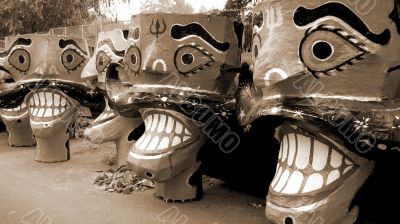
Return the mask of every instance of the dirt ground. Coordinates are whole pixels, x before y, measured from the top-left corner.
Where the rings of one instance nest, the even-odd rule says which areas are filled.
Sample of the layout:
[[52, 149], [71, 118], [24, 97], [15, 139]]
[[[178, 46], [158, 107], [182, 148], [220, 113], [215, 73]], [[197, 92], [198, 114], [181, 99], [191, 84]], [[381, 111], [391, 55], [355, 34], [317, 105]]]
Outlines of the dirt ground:
[[110, 143], [98, 146], [90, 144], [82, 144], [82, 140], [71, 140], [71, 160], [63, 163], [40, 163], [34, 161], [34, 148], [11, 148], [7, 146], [7, 137], [5, 133], [0, 133], [0, 224], [103, 224], [245, 224], [265, 224], [264, 207], [253, 206], [266, 202], [261, 198], [257, 198], [232, 191], [226, 188], [222, 182], [204, 177], [204, 198], [200, 201], [183, 203], [167, 203], [153, 197], [154, 191], [150, 190], [143, 192], [135, 192], [129, 195], [105, 192], [93, 185], [93, 179], [97, 175], [96, 171], [106, 170], [110, 167], [103, 161], [115, 155], [115, 147]]

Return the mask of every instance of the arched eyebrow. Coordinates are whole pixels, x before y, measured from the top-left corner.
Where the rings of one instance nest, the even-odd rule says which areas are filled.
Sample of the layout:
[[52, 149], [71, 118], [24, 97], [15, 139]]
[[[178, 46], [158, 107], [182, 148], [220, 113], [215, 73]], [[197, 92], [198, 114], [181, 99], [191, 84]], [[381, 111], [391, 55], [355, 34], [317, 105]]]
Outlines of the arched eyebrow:
[[334, 2], [324, 4], [314, 9], [307, 9], [303, 7], [297, 8], [294, 14], [294, 21], [296, 25], [301, 26], [305, 26], [316, 21], [317, 20], [324, 17], [331, 16], [338, 18], [345, 22], [360, 33], [373, 42], [377, 44], [384, 45], [388, 44], [390, 40], [391, 36], [390, 30], [386, 29], [380, 34], [376, 34], [369, 30], [367, 26], [355, 13], [344, 5], [340, 3]]
[[19, 38], [17, 39], [13, 42], [13, 44], [8, 48], [9, 49], [1, 52], [0, 53], [0, 57], [6, 57], [15, 46], [20, 46], [20, 45], [24, 46], [28, 46], [32, 44], [32, 40], [27, 38]]
[[109, 38], [107, 38], [99, 42], [97, 46], [99, 47], [103, 45], [106, 45], [110, 47], [111, 49], [117, 56], [124, 57], [125, 53], [125, 50], [122, 50], [120, 51], [116, 49], [111, 39]]
[[173, 25], [171, 29], [171, 34], [172, 38], [177, 39], [182, 39], [189, 36], [195, 36], [199, 37], [208, 43], [215, 48], [221, 51], [227, 51], [230, 47], [230, 43], [228, 42], [221, 42], [215, 39], [201, 24], [197, 23], [191, 23], [184, 26], [180, 25]]
[[83, 50], [75, 40], [70, 39], [64, 40], [65, 39], [60, 39], [59, 42], [59, 47], [62, 49], [68, 46], [68, 45], [72, 45], [76, 47], [78, 49], [83, 53], [86, 55], [87, 55], [87, 52]]

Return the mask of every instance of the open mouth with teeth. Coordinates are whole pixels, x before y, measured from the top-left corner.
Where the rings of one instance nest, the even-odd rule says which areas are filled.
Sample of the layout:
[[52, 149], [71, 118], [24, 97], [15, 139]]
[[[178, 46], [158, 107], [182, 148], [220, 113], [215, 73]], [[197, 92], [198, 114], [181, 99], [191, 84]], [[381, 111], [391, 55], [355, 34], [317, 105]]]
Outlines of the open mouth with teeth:
[[31, 116], [35, 118], [48, 119], [52, 119], [61, 117], [73, 107], [74, 103], [70, 100], [68, 96], [56, 90], [48, 89], [42, 89], [33, 92], [27, 96], [27, 101], [29, 109]]
[[144, 122], [146, 127], [145, 132], [135, 144], [133, 152], [140, 155], [158, 155], [182, 148], [198, 140], [199, 139], [198, 134], [194, 129], [189, 126], [185, 120], [184, 116], [172, 111], [162, 110], [150, 110], [143, 113]]
[[[303, 198], [300, 203], [304, 204], [304, 197], [311, 196], [314, 198], [319, 196], [325, 198], [321, 195], [328, 195], [335, 191], [338, 187], [354, 174], [359, 167], [354, 161], [350, 152], [345, 152], [328, 141], [320, 140], [300, 134], [292, 133], [283, 136], [279, 156], [276, 174], [270, 186], [270, 194], [280, 197]], [[280, 206], [288, 202], [288, 207], [293, 207], [296, 202], [292, 200], [285, 201], [280, 198], [279, 201]]]

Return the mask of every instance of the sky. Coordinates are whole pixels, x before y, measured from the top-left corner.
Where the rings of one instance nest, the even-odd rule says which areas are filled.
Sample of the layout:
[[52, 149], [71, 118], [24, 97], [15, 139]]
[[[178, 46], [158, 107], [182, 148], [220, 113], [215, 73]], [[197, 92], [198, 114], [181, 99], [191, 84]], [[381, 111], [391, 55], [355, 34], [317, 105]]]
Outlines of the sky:
[[[116, 12], [118, 20], [122, 21], [126, 21], [131, 19], [129, 18], [134, 14], [140, 13], [139, 12], [139, 10], [141, 2], [147, 0], [131, 0], [131, 3], [122, 3], [122, 1], [118, 0], [115, 1], [115, 6], [113, 7], [107, 7], [105, 14], [112, 18], [114, 13], [112, 12]], [[186, 2], [192, 5], [196, 13], [197, 12], [202, 8], [200, 7], [204, 6], [207, 10], [216, 9], [223, 9], [224, 6], [227, 0], [186, 0]]]

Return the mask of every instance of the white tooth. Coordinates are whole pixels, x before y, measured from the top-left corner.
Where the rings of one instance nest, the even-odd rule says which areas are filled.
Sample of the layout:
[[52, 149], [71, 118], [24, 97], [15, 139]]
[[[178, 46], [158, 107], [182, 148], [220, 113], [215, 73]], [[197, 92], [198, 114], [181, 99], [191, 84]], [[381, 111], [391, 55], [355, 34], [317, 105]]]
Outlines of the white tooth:
[[60, 95], [56, 94], [54, 94], [54, 106], [59, 106], [60, 104]]
[[168, 137], [164, 137], [161, 141], [158, 148], [160, 150], [167, 149], [169, 146], [169, 139]]
[[158, 126], [157, 131], [158, 133], [162, 133], [164, 131], [166, 120], [166, 115], [160, 115], [159, 125]]
[[143, 134], [138, 140], [135, 144], [135, 148], [139, 148], [139, 145], [142, 143], [146, 136], [146, 134]]
[[32, 107], [31, 108], [30, 106], [29, 111], [32, 115], [34, 110]]
[[323, 184], [323, 179], [322, 175], [318, 174], [319, 173], [315, 173], [309, 176], [302, 192], [302, 193], [306, 193], [317, 190], [321, 188], [322, 188]]
[[146, 147], [150, 141], [151, 137], [151, 135], [150, 135], [146, 136], [146, 137], [142, 143], [138, 148], [142, 150], [146, 149]]
[[192, 136], [192, 135], [189, 130], [185, 128], [185, 131], [184, 131], [186, 135], [191, 136]]
[[329, 150], [329, 146], [326, 145], [322, 143], [317, 140], [314, 140], [314, 151], [312, 159], [313, 159], [312, 164], [313, 169], [316, 171], [321, 171], [325, 167], [327, 163]]
[[188, 140], [192, 138], [189, 136], [184, 136], [183, 138], [183, 142], [187, 141]]
[[296, 138], [295, 134], [289, 134], [289, 147], [288, 152], [289, 150], [288, 161], [288, 165], [291, 166], [293, 164], [294, 158], [296, 151]]
[[335, 180], [339, 179], [340, 175], [340, 172], [338, 170], [335, 170], [331, 171], [328, 175], [326, 185], [328, 185], [335, 181]]
[[45, 105], [45, 96], [44, 92], [40, 92], [38, 93], [39, 95], [40, 101], [40, 105], [43, 106]]
[[56, 116], [60, 114], [60, 110], [57, 108], [55, 108], [54, 111], [54, 116]]
[[29, 105], [31, 106], [35, 105], [35, 102], [33, 97], [32, 96], [29, 100]]
[[299, 171], [294, 171], [289, 179], [288, 183], [287, 183], [285, 188], [283, 189], [282, 193], [287, 194], [296, 194], [298, 193], [300, 189], [304, 178], [303, 174]]
[[44, 117], [51, 117], [52, 115], [52, 109], [51, 108], [47, 108], [44, 114]]
[[53, 94], [48, 92], [45, 93], [46, 97], [46, 105], [48, 106], [52, 106], [53, 102]]
[[353, 166], [348, 166], [350, 167], [346, 167], [343, 173], [344, 174], [345, 174], [353, 168]]
[[65, 112], [66, 108], [62, 107], [60, 110], [60, 114], [61, 113]]
[[181, 123], [177, 121], [176, 122], [175, 133], [177, 134], [181, 134], [183, 130], [183, 127]]
[[153, 119], [151, 129], [151, 131], [155, 131], [155, 130], [158, 125], [158, 121], [159, 115], [157, 114], [152, 115], [154, 116]]
[[159, 142], [159, 138], [160, 137], [156, 136], [152, 138], [152, 140], [147, 148], [148, 151], [154, 151], [156, 148]]
[[63, 97], [61, 97], [61, 106], [66, 106], [67, 103], [65, 98]]
[[38, 112], [38, 117], [43, 117], [44, 112], [44, 108], [40, 108]]
[[273, 189], [277, 192], [281, 192], [283, 188], [287, 182], [288, 178], [289, 178], [290, 174], [289, 170], [285, 170], [279, 180], [275, 187]]
[[32, 115], [37, 116], [38, 108], [33, 108], [33, 110]]
[[353, 165], [353, 163], [347, 159], [345, 159], [346, 166], [347, 165]]
[[[274, 178], [271, 184], [272, 188], [274, 188], [282, 173], [282, 167], [280, 167], [278, 168]], [[279, 164], [277, 165], [279, 166]]]
[[33, 94], [34, 102], [35, 102], [35, 106], [39, 106], [40, 103], [38, 102], [40, 102], [38, 94], [36, 93], [37, 94]]
[[173, 128], [174, 120], [173, 118], [168, 116], [168, 119], [166, 127], [166, 133], [169, 134], [171, 133]]
[[332, 152], [330, 164], [333, 168], [338, 168], [342, 163], [342, 161], [343, 155], [337, 152], [336, 150], [332, 149]]
[[282, 156], [282, 162], [286, 162], [285, 161], [287, 158], [289, 144], [288, 143], [288, 137], [287, 135], [283, 137], [283, 139], [282, 144], [281, 142], [283, 148], [281, 149], [283, 149]]
[[301, 135], [297, 135], [298, 144], [298, 148], [296, 158], [296, 166], [298, 169], [302, 169], [306, 168], [309, 163], [310, 152], [311, 148], [311, 139], [305, 136]]
[[21, 108], [26, 108], [27, 106], [25, 102], [24, 101], [21, 105]]
[[147, 122], [145, 123], [146, 127], [146, 130], [150, 130], [150, 129], [152, 125], [153, 115], [149, 115], [147, 118]]
[[282, 158], [282, 153], [283, 149], [282, 151], [283, 147], [283, 141], [280, 146], [280, 149], [278, 159], [281, 160]]
[[177, 136], [176, 135], [173, 139], [172, 143], [172, 147], [178, 145], [182, 142], [181, 138]]

